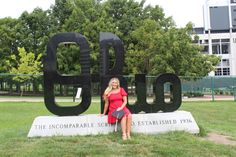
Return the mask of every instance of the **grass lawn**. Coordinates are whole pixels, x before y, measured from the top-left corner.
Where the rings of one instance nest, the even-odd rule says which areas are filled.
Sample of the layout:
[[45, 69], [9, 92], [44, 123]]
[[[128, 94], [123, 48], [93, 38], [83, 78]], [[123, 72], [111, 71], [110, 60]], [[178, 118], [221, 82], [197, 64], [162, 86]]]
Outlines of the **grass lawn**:
[[[198, 135], [194, 135], [183, 132], [172, 132], [164, 134], [152, 135], [134, 134], [132, 140], [122, 142], [120, 133], [112, 133], [107, 135], [85, 136], [63, 137], [30, 138], [27, 138], [27, 135], [34, 118], [38, 116], [51, 115], [45, 107], [43, 103], [15, 102], [0, 102], [0, 157], [10, 156], [11, 157], [39, 157], [54, 157], [92, 156], [131, 156], [176, 157], [229, 157], [227, 156], [236, 157], [236, 146], [216, 144], [212, 142], [204, 140]], [[198, 124], [204, 132], [214, 132], [230, 136], [234, 139], [236, 139], [236, 103], [231, 101], [219, 101], [215, 102], [184, 102], [179, 110], [183, 110], [190, 111], [193, 115]], [[100, 109], [100, 103], [93, 103], [85, 114], [99, 113]]]

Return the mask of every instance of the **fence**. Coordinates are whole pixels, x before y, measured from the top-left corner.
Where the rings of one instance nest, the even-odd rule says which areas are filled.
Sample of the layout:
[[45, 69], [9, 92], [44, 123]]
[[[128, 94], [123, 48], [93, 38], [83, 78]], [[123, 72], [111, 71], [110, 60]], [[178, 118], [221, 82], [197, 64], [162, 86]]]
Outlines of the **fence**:
[[[213, 100], [211, 101], [220, 100], [232, 100], [236, 101], [236, 77], [206, 77], [202, 78], [194, 77], [180, 77], [181, 80], [183, 100], [187, 99], [192, 100]], [[11, 96], [43, 96], [43, 75], [22, 75], [4, 74], [0, 74], [0, 95]], [[70, 96], [75, 97], [78, 86], [70, 85], [64, 85], [56, 84], [54, 87], [54, 92], [56, 96]], [[146, 92], [148, 97], [153, 97], [153, 84], [156, 78], [155, 76], [146, 76], [146, 87], [147, 91]], [[135, 80], [134, 76], [123, 76], [126, 78], [128, 85], [128, 90], [129, 94], [135, 96]], [[100, 83], [92, 83], [91, 91], [93, 96], [97, 96], [100, 95]], [[165, 85], [165, 92], [168, 93], [169, 91], [169, 86], [167, 82]]]

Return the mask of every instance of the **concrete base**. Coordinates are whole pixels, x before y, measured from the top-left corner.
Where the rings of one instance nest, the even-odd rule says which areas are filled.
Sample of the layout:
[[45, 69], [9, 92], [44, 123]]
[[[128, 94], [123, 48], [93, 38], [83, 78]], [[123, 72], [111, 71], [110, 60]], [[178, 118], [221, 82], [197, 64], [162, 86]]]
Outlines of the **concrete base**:
[[[70, 116], [61, 117], [53, 116], [44, 116], [36, 117], [34, 121], [28, 134], [28, 137], [58, 136], [84, 135], [107, 134], [114, 131], [115, 125], [111, 125], [107, 123], [107, 116], [100, 117], [98, 114], [88, 114], [90, 115]], [[132, 114], [132, 132], [137, 133], [154, 134], [163, 133], [171, 131], [184, 131], [195, 134], [199, 132], [199, 128], [190, 112], [182, 111], [174, 111], [176, 112], [162, 113], [136, 114]], [[120, 130], [120, 125], [118, 125], [118, 130]]]

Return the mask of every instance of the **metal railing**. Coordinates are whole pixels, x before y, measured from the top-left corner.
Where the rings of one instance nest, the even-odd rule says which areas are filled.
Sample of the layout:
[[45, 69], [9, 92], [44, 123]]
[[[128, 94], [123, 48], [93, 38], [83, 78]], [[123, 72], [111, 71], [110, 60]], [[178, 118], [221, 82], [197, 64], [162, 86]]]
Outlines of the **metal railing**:
[[[182, 93], [183, 99], [196, 100], [198, 99], [215, 101], [216, 100], [232, 100], [236, 101], [236, 76], [231, 76], [229, 77], [206, 77], [202, 78], [198, 77], [179, 77], [181, 80], [182, 89]], [[11, 96], [43, 96], [43, 75], [26, 75], [0, 74], [0, 95]], [[54, 92], [56, 96], [75, 96], [78, 86], [68, 85], [64, 85], [56, 84], [54, 87]], [[146, 92], [148, 97], [153, 97], [153, 83], [155, 82], [156, 76], [146, 76], [146, 87], [147, 91]], [[126, 78], [128, 85], [128, 91], [130, 95], [135, 96], [135, 80], [134, 76], [123, 76]], [[100, 83], [92, 83], [91, 91], [93, 96], [100, 96]], [[169, 89], [168, 83], [165, 87], [165, 92], [168, 93]]]

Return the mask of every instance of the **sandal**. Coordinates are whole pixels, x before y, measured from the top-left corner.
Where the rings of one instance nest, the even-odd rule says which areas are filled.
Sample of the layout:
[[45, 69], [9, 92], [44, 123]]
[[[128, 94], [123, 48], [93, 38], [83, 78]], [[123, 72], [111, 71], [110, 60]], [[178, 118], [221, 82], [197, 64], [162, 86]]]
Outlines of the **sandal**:
[[130, 134], [127, 134], [127, 139], [129, 139], [130, 141], [131, 137]]
[[123, 140], [127, 140], [127, 135], [126, 134], [122, 134], [122, 138]]

